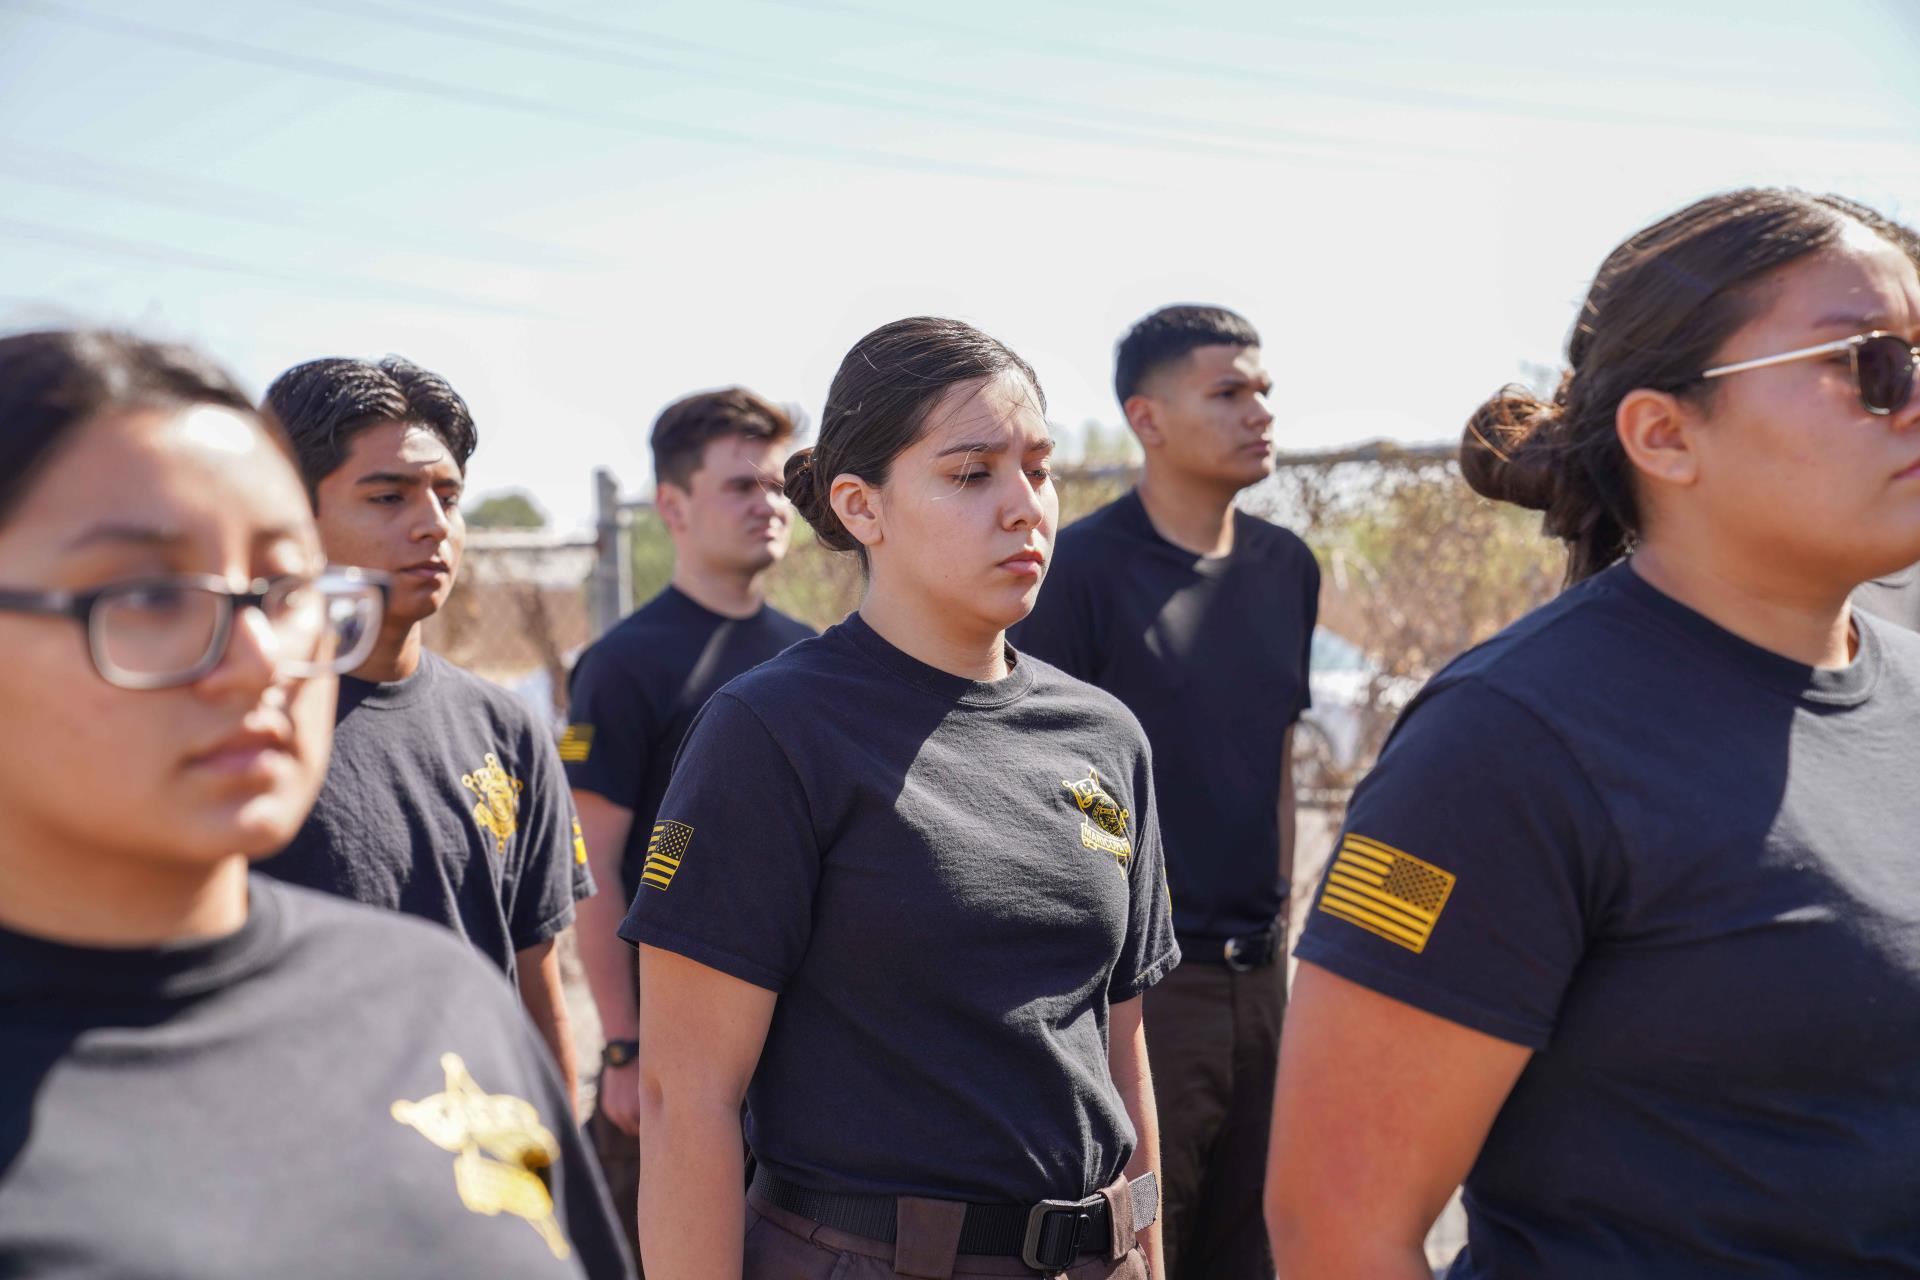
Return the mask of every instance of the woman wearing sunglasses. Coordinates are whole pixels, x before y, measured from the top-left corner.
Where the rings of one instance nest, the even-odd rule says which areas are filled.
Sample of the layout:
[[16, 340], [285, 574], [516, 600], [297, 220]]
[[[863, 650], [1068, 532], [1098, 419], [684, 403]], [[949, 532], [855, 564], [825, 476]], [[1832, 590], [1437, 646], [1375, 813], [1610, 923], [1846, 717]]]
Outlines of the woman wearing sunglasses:
[[189, 352], [101, 333], [40, 332], [0, 340], [0, 920], [0, 1274], [45, 1276], [627, 1275], [621, 1244], [548, 1057], [501, 980], [450, 934], [248, 876], [248, 860], [278, 849], [304, 820], [327, 763], [336, 673], [361, 663], [380, 622], [380, 584], [324, 565], [304, 491], [284, 441], [226, 376]]
[[1423, 1277], [1422, 1236], [1462, 1180], [1470, 1234], [1451, 1277], [1920, 1276], [1920, 729], [1920, 637], [1848, 609], [1857, 585], [1920, 560], [1920, 399], [1913, 392], [1920, 303], [1912, 233], [1850, 200], [1750, 189], [1705, 199], [1632, 236], [1602, 264], [1569, 343], [1566, 376], [1550, 399], [1507, 387], [1468, 424], [1462, 467], [1480, 493], [1546, 512], [1546, 529], [1569, 544], [1569, 591], [1442, 671], [1410, 706], [1355, 800], [1298, 950], [1302, 965], [1282, 1049], [1267, 1197], [1280, 1273], [1289, 1277]]

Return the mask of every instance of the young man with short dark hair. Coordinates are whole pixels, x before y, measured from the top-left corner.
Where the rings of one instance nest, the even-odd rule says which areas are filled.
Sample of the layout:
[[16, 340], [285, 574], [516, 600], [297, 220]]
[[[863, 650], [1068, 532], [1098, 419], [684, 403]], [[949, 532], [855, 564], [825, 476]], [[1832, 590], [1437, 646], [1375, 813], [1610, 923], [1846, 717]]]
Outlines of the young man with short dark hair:
[[1145, 317], [1117, 344], [1115, 390], [1145, 457], [1135, 490], [1062, 531], [1035, 610], [1011, 635], [1015, 645], [1117, 695], [1140, 719], [1150, 743], [1181, 966], [1144, 999], [1160, 1117], [1166, 1258], [1169, 1274], [1229, 1280], [1271, 1276], [1261, 1197], [1280, 1025], [1285, 1003], [1285, 910], [1294, 840], [1291, 728], [1308, 704], [1308, 654], [1317, 612], [1319, 572], [1307, 546], [1291, 532], [1233, 509], [1235, 496], [1273, 472], [1271, 380], [1262, 366], [1258, 332], [1241, 316], [1217, 307], [1174, 306]]
[[517, 698], [423, 649], [422, 626], [446, 601], [459, 567], [466, 532], [459, 505], [477, 433], [466, 403], [443, 378], [395, 356], [377, 362], [336, 358], [300, 364], [274, 381], [265, 398], [294, 443], [329, 561], [385, 571], [393, 578], [379, 635], [368, 661], [340, 682], [332, 758], [322, 791], [308, 821], [287, 849], [258, 868], [283, 880], [436, 921], [462, 935], [514, 980], [527, 1011], [552, 1051], [572, 1100], [577, 1063], [559, 977], [557, 940], [593, 886], [551, 733]]
[[582, 653], [570, 679], [571, 721], [561, 746], [596, 877], [622, 891], [582, 905], [581, 953], [608, 1042], [592, 1128], [611, 1187], [630, 1227], [635, 1220], [638, 1173], [637, 975], [633, 949], [617, 935], [627, 905], [638, 891], [656, 815], [678, 748], [691, 722], [714, 691], [814, 631], [765, 604], [763, 577], [786, 553], [793, 514], [780, 483], [783, 463], [794, 442], [795, 428], [787, 413], [751, 391], [737, 387], [688, 396], [662, 411], [651, 433], [658, 513], [675, 546], [671, 584]]

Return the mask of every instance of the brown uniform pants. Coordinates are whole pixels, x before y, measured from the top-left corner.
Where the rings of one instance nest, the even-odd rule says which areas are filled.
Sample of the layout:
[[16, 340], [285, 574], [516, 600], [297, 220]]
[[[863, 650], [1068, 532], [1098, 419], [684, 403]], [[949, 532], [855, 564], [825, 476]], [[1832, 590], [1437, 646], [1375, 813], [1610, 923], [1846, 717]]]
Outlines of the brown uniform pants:
[[603, 1172], [615, 1211], [621, 1223], [637, 1266], [640, 1259], [637, 1224], [640, 1154], [637, 1136], [625, 1132], [609, 1121], [597, 1107], [586, 1123], [587, 1134]]
[[1275, 1274], [1263, 1218], [1263, 1187], [1280, 1030], [1286, 1002], [1284, 960], [1244, 972], [1187, 960], [1145, 995], [1143, 1009], [1160, 1127], [1163, 1242], [1167, 1271], [1178, 1280], [1265, 1280]]
[[[743, 1280], [889, 1280], [903, 1276], [934, 1280], [970, 1280], [987, 1277], [1024, 1277], [1033, 1280], [1040, 1275], [1015, 1257], [955, 1254], [950, 1243], [958, 1234], [958, 1217], [950, 1222], [951, 1231], [919, 1230], [903, 1218], [898, 1241], [889, 1243], [837, 1230], [768, 1204], [756, 1191], [748, 1192]], [[1102, 1254], [1083, 1255], [1069, 1269], [1052, 1275], [1067, 1280], [1152, 1280], [1143, 1253], [1136, 1245], [1115, 1261]]]

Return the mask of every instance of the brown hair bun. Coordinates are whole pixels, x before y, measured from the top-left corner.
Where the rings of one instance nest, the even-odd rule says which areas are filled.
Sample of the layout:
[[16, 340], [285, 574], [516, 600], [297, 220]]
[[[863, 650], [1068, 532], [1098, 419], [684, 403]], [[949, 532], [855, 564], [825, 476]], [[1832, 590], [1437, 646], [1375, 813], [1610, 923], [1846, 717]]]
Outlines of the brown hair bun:
[[1463, 477], [1474, 490], [1489, 499], [1543, 512], [1550, 509], [1560, 495], [1559, 479], [1550, 459], [1553, 446], [1551, 429], [1561, 416], [1557, 406], [1519, 385], [1507, 385], [1481, 405], [1469, 419], [1461, 440], [1460, 465]]
[[827, 492], [814, 465], [815, 448], [803, 447], [791, 454], [784, 465], [784, 491], [788, 499], [813, 530], [818, 542], [830, 550], [851, 551], [858, 549], [859, 544], [844, 527], [828, 501]]

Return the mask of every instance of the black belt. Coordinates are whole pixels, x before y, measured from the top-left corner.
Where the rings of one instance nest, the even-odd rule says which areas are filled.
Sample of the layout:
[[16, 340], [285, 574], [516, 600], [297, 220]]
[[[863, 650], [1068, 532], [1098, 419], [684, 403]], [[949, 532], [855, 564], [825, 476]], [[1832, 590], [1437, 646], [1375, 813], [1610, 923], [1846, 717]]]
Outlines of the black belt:
[[1279, 958], [1282, 950], [1282, 932], [1277, 921], [1264, 930], [1249, 934], [1232, 936], [1188, 934], [1184, 933], [1177, 935], [1183, 961], [1223, 967], [1242, 972], [1269, 965]]
[[[1044, 1200], [1035, 1205], [967, 1205], [956, 1253], [1020, 1257], [1029, 1267], [1050, 1272], [1063, 1270], [1084, 1252], [1105, 1252], [1111, 1237], [1111, 1212], [1107, 1197], [1097, 1194], [1078, 1201]], [[851, 1234], [888, 1243], [897, 1242], [896, 1196], [830, 1193], [809, 1188], [776, 1175], [763, 1164], [754, 1172], [753, 1189], [773, 1207]], [[1136, 1233], [1156, 1220], [1158, 1204], [1157, 1180], [1151, 1173], [1131, 1182]]]

